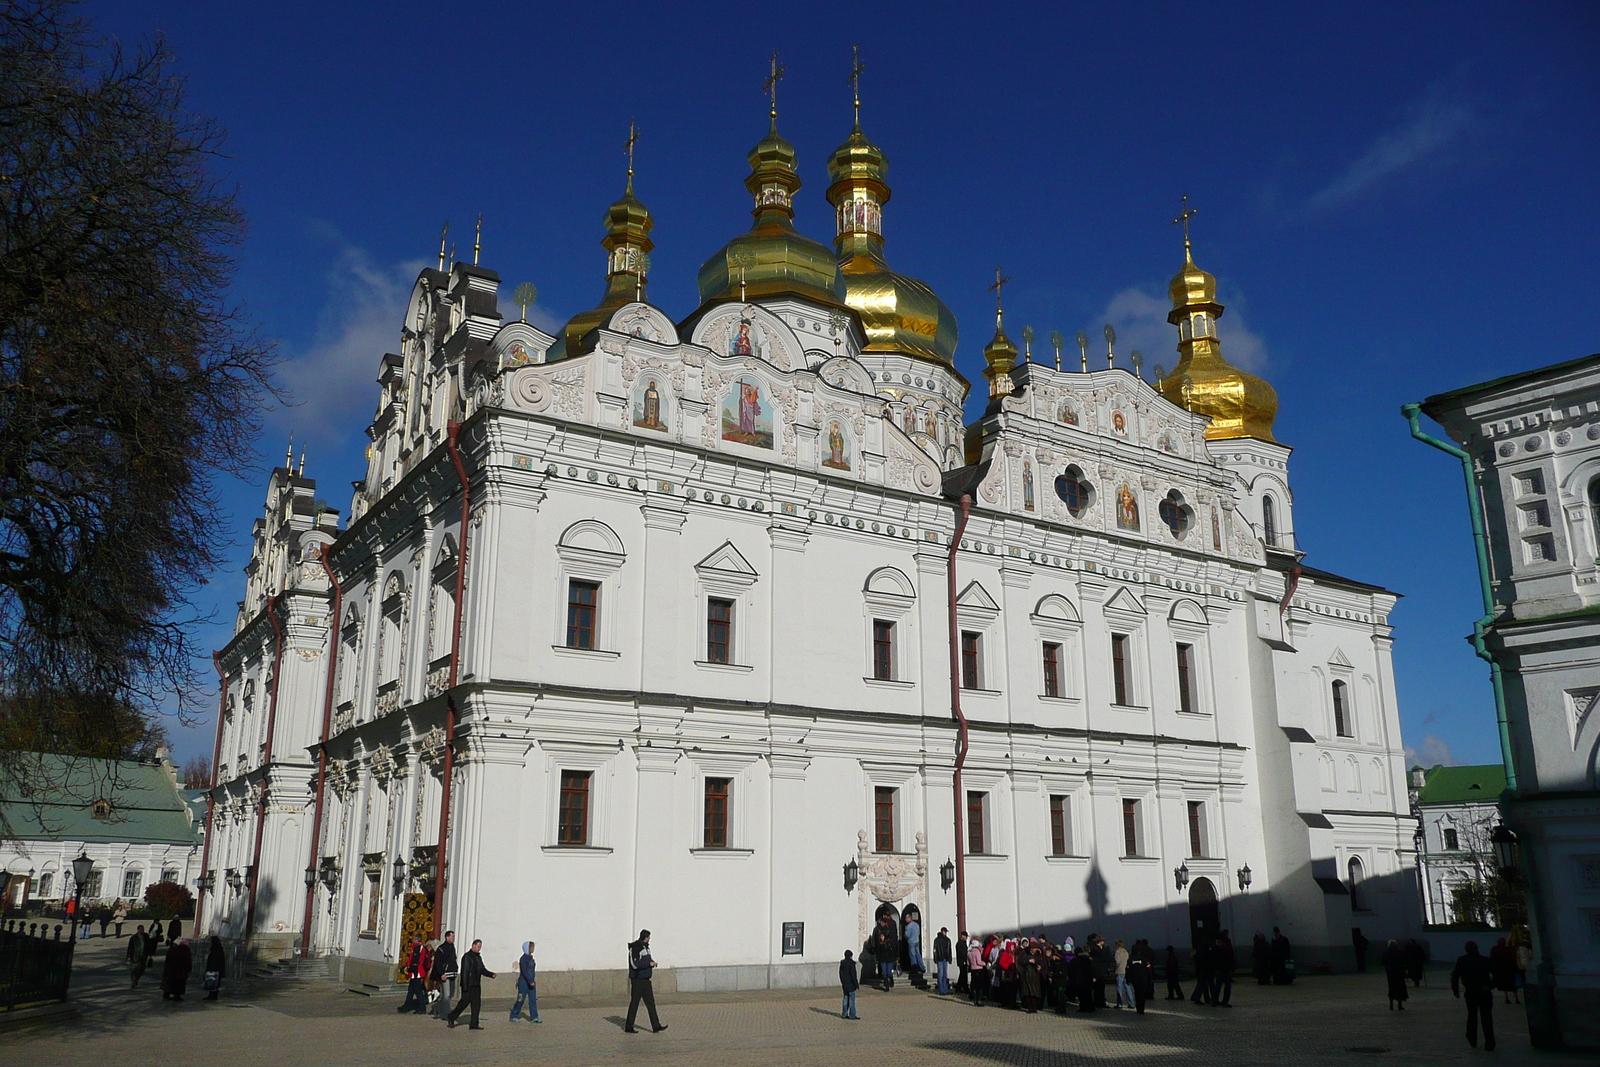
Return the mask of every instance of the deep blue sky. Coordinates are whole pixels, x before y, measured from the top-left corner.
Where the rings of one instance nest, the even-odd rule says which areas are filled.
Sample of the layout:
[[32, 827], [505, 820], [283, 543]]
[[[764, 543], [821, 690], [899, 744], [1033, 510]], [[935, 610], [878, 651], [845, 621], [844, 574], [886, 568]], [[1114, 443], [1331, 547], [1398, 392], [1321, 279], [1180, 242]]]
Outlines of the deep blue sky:
[[[1395, 658], [1405, 739], [1429, 761], [1498, 761], [1487, 673], [1463, 640], [1478, 605], [1459, 466], [1409, 439], [1397, 407], [1435, 392], [1600, 350], [1593, 262], [1600, 225], [1600, 7], [1589, 3], [1108, 4], [796, 5], [189, 3], [118, 0], [85, 5], [102, 31], [132, 45], [162, 33], [188, 81], [190, 105], [230, 131], [221, 171], [235, 183], [251, 224], [236, 295], [286, 358], [282, 373], [302, 404], [270, 413], [261, 460], [279, 461], [292, 429], [331, 503], [347, 509], [349, 480], [360, 476], [377, 359], [400, 329], [399, 309], [418, 266], [433, 260], [443, 219], [468, 257], [473, 218], [484, 214], [484, 265], [541, 290], [534, 317], [549, 325], [595, 303], [602, 285], [601, 215], [621, 190], [626, 124], [640, 122], [637, 191], [656, 217], [652, 297], [676, 317], [695, 307], [694, 269], [749, 221], [745, 153], [766, 129], [761, 85], [772, 48], [781, 49], [780, 128], [800, 152], [799, 226], [814, 238], [831, 239], [824, 159], [848, 132], [850, 45], [863, 47], [863, 126], [892, 159], [886, 229], [891, 262], [934, 286], [961, 321], [958, 367], [977, 384], [992, 311], [986, 288], [998, 263], [1011, 275], [1007, 322], [1069, 335], [1112, 321], [1149, 364], [1176, 362], [1163, 294], [1182, 257], [1173, 218], [1181, 192], [1194, 199], [1196, 260], [1218, 276], [1225, 352], [1273, 382], [1281, 400], [1276, 435], [1291, 446], [1297, 529], [1309, 563], [1401, 591]], [[261, 484], [227, 483], [221, 492], [234, 517], [233, 563], [199, 594], [218, 613], [209, 644], [226, 641]], [[211, 754], [210, 720], [173, 729], [180, 755]]]

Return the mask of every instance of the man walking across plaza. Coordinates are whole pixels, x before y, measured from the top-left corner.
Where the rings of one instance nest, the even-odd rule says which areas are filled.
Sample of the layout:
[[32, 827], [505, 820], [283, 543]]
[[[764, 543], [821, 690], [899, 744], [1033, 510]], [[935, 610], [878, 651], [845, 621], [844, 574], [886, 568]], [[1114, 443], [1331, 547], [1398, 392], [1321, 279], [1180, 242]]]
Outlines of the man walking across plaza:
[[439, 994], [433, 1004], [431, 1012], [435, 1018], [448, 1019], [451, 1009], [451, 1002], [454, 997], [458, 970], [458, 962], [454, 931], [447, 931], [443, 942], [435, 949], [429, 977]]
[[1213, 1005], [1231, 1007], [1231, 998], [1236, 960], [1235, 952], [1228, 930], [1223, 929], [1212, 949], [1213, 987], [1211, 1001]]
[[149, 940], [145, 932], [145, 928], [141, 923], [130, 939], [127, 951], [127, 959], [132, 969], [132, 980], [130, 988], [137, 988], [140, 980], [149, 963]]
[[657, 966], [650, 953], [650, 931], [646, 929], [640, 932], [639, 938], [628, 946], [629, 952], [628, 972], [631, 989], [631, 996], [624, 1029], [626, 1033], [636, 1033], [635, 1021], [641, 1001], [645, 1004], [653, 1032], [662, 1032], [668, 1027], [660, 1022], [655, 1004], [651, 981], [653, 969]]
[[857, 994], [859, 987], [857, 967], [851, 950], [845, 950], [839, 971], [843, 997], [842, 1002], [841, 1017], [845, 1019], [860, 1019], [857, 1009]]
[[948, 968], [953, 956], [953, 950], [947, 928], [941, 928], [935, 939], [934, 946], [934, 956], [937, 973], [937, 985], [936, 990], [939, 995], [947, 995], [950, 991], [950, 986], [948, 978]]
[[481, 982], [483, 977], [498, 977], [495, 973], [484, 967], [481, 954], [482, 940], [474, 940], [469, 950], [461, 959], [460, 978], [462, 995], [460, 1001], [448, 1016], [448, 1027], [454, 1028], [459, 1015], [470, 1006], [471, 1011], [469, 1028], [473, 1030], [483, 1029], [479, 1024], [482, 996]]
[[517, 997], [510, 1012], [510, 1022], [517, 1021], [524, 1003], [528, 1004], [530, 1023], [543, 1023], [538, 1012], [536, 982], [536, 962], [533, 955], [535, 943], [530, 941], [523, 944], [523, 951], [518, 962]]
[[1465, 945], [1465, 954], [1458, 958], [1451, 973], [1450, 980], [1453, 995], [1459, 999], [1465, 994], [1467, 1013], [1466, 1040], [1475, 1049], [1478, 1044], [1478, 1025], [1481, 1017], [1485, 1050], [1492, 1051], [1496, 1048], [1492, 1017], [1494, 982], [1488, 958], [1481, 955], [1476, 941], [1468, 941]]

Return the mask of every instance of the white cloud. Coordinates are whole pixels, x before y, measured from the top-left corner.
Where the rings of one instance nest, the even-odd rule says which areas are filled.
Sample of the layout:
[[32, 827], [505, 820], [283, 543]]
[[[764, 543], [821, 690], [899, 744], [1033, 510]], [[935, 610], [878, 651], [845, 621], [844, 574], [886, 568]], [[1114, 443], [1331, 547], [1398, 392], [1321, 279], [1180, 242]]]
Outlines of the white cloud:
[[[1085, 328], [1089, 336], [1090, 369], [1097, 369], [1106, 365], [1102, 324], [1111, 323], [1117, 334], [1118, 365], [1129, 366], [1128, 358], [1133, 350], [1141, 351], [1145, 378], [1152, 378], [1157, 363], [1169, 372], [1177, 364], [1177, 329], [1166, 320], [1171, 304], [1166, 298], [1153, 295], [1141, 289], [1130, 287], [1114, 295], [1100, 317], [1100, 324]], [[1217, 323], [1225, 358], [1234, 366], [1259, 374], [1267, 367], [1268, 359], [1264, 340], [1250, 330], [1235, 311], [1228, 311]]]
[[[420, 259], [378, 265], [366, 250], [348, 245], [341, 249], [328, 273], [327, 301], [320, 313], [314, 338], [307, 348], [282, 362], [277, 375], [290, 394], [290, 405], [274, 413], [273, 420], [284, 432], [293, 432], [296, 439], [328, 444], [348, 441], [364, 430], [377, 402], [376, 379], [383, 353], [396, 351], [405, 308], [420, 269], [430, 264]], [[535, 304], [528, 309], [528, 322], [550, 333], [562, 323]], [[501, 314], [518, 314], [506, 292]]]
[[1308, 205], [1312, 210], [1324, 210], [1354, 199], [1391, 176], [1434, 155], [1469, 130], [1477, 120], [1472, 108], [1462, 100], [1460, 86], [1453, 81], [1437, 82], [1408, 106], [1400, 124], [1378, 136], [1365, 152], [1332, 181], [1309, 198]]
[[1437, 765], [1454, 766], [1457, 762], [1447, 742], [1430, 732], [1425, 735], [1419, 745], [1414, 747], [1409, 745], [1405, 746], [1404, 753], [1408, 766], [1421, 766], [1428, 768]]

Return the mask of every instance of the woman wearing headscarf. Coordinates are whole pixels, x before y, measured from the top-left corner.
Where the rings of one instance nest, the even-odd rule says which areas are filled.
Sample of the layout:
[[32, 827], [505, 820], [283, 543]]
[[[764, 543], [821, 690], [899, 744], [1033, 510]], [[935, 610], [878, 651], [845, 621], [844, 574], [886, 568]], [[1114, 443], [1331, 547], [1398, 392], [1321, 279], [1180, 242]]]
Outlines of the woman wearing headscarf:
[[213, 935], [210, 939], [209, 947], [205, 962], [203, 983], [207, 993], [204, 1000], [218, 1000], [224, 971], [226, 966], [226, 955], [220, 937]]
[[1022, 1008], [1029, 1014], [1037, 1013], [1043, 1001], [1042, 961], [1040, 953], [1037, 948], [1031, 946], [1021, 951], [1019, 963]]
[[1397, 1004], [1400, 1010], [1404, 1011], [1404, 1003], [1408, 996], [1405, 952], [1394, 939], [1390, 939], [1381, 958], [1381, 963], [1386, 974], [1389, 1009], [1394, 1010]]
[[183, 1000], [186, 987], [193, 965], [192, 952], [187, 938], [182, 938], [169, 947], [163, 966], [162, 975], [163, 1000]]
[[984, 989], [989, 985], [985, 949], [987, 942], [974, 937], [970, 939], [968, 948], [969, 990], [972, 1002], [976, 1006], [981, 1006]]

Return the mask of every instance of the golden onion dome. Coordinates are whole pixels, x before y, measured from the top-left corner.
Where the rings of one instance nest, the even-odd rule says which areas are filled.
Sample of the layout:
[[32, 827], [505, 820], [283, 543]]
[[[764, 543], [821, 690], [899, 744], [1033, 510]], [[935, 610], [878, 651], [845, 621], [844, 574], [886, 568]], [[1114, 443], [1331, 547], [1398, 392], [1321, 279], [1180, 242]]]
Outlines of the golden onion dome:
[[990, 382], [990, 393], [991, 399], [1012, 393], [1014, 387], [1009, 373], [1015, 367], [1018, 350], [1003, 329], [1003, 315], [997, 310], [995, 334], [983, 350], [986, 364], [984, 375]]
[[571, 358], [592, 348], [591, 333], [619, 308], [630, 302], [645, 299], [648, 271], [648, 252], [655, 247], [649, 236], [654, 223], [650, 212], [634, 195], [631, 167], [624, 195], [609, 207], [606, 216], [607, 233], [601, 244], [608, 252], [607, 288], [599, 305], [570, 319], [559, 333], [557, 350], [551, 353], [550, 359]]
[[952, 366], [959, 332], [954, 315], [926, 283], [891, 270], [883, 257], [882, 210], [892, 194], [885, 180], [889, 162], [883, 152], [863, 134], [858, 124], [844, 143], [833, 152], [827, 164], [832, 182], [826, 196], [835, 207], [837, 232], [835, 248], [845, 288], [845, 301], [861, 315], [866, 337], [865, 351], [902, 353]]
[[751, 171], [745, 183], [755, 200], [751, 230], [733, 239], [711, 256], [699, 269], [697, 280], [702, 306], [724, 301], [792, 296], [843, 309], [842, 287], [835, 257], [825, 246], [800, 234], [793, 226], [792, 196], [801, 186], [794, 147], [777, 133], [775, 115], [768, 133], [748, 154]]
[[1173, 308], [1167, 319], [1179, 328], [1180, 362], [1160, 384], [1161, 391], [1169, 401], [1212, 418], [1204, 434], [1210, 440], [1246, 438], [1274, 441], [1272, 430], [1278, 406], [1275, 390], [1266, 381], [1232, 366], [1223, 358], [1215, 324], [1225, 308], [1215, 300], [1216, 286], [1215, 277], [1196, 266], [1186, 237], [1184, 265], [1168, 286]]

